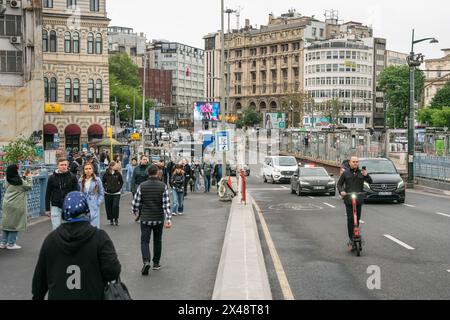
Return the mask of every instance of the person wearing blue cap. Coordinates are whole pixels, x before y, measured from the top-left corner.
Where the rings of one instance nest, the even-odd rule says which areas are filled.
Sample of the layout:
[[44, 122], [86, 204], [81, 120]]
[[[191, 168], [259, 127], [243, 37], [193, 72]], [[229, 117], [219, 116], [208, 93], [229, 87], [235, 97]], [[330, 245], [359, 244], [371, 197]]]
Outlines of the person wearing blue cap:
[[106, 232], [92, 226], [87, 196], [81, 192], [71, 192], [66, 196], [63, 206], [62, 219], [63, 223], [46, 238], [42, 246], [34, 273], [32, 284], [32, 292], [33, 300], [44, 300], [48, 292], [48, 300], [102, 300], [104, 296], [104, 290], [108, 282], [118, 280], [121, 270], [121, 265], [112, 241]]

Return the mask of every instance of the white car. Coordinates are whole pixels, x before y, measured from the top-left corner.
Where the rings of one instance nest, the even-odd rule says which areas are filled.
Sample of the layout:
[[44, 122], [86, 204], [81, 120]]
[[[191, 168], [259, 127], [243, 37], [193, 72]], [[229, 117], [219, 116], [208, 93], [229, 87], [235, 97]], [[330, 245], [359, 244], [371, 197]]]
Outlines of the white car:
[[271, 182], [274, 184], [278, 182], [283, 183], [290, 183], [292, 177], [297, 170], [299, 165], [296, 158], [287, 156], [274, 156], [270, 157], [266, 157], [263, 167], [263, 172], [262, 172], [264, 183]]

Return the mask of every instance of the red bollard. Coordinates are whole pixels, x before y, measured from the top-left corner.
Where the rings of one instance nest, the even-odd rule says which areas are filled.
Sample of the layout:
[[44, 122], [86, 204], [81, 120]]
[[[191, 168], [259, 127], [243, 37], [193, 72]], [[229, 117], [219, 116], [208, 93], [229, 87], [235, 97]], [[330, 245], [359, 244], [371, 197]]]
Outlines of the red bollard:
[[242, 179], [242, 195], [241, 204], [243, 201], [246, 205], [246, 177], [245, 170], [241, 170], [240, 175]]

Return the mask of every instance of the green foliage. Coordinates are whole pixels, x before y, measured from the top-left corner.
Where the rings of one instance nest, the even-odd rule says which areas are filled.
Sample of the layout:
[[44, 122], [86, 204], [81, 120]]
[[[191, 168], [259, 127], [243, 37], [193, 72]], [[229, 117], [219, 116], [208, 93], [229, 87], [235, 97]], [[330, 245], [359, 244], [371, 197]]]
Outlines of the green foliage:
[[[139, 68], [135, 65], [131, 59], [125, 52], [121, 54], [115, 54], [109, 58], [109, 69], [110, 75], [115, 75], [115, 80], [119, 81], [121, 85], [127, 86], [135, 88], [139, 88], [140, 84], [139, 73]], [[112, 85], [115, 82], [110, 81]]]
[[[398, 128], [405, 128], [406, 119], [409, 114], [409, 66], [393, 66], [385, 69], [380, 75], [379, 84], [380, 89], [385, 92], [385, 96], [386, 100], [389, 105], [388, 118], [388, 122], [391, 126], [394, 122], [394, 117]], [[417, 101], [421, 95], [423, 89], [425, 76], [421, 70], [415, 70], [415, 97]]]
[[446, 106], [450, 106], [450, 81], [449, 81], [437, 92], [431, 103], [431, 108], [437, 108], [441, 109], [441, 108]]
[[432, 126], [432, 118], [435, 111], [435, 110], [428, 108], [423, 109], [419, 110], [417, 119], [419, 122], [428, 126]]
[[4, 157], [5, 162], [8, 164], [15, 164], [21, 161], [28, 160], [33, 160], [36, 158], [35, 145], [31, 139], [27, 139], [23, 136], [19, 136], [15, 141], [10, 142], [10, 144], [5, 147], [4, 150], [6, 154]]
[[247, 108], [244, 112], [243, 121], [243, 125], [248, 127], [252, 127], [259, 124], [259, 115], [255, 109], [251, 108]]
[[440, 109], [436, 108], [434, 109], [430, 108], [419, 111], [418, 120], [422, 123], [428, 126], [433, 127], [446, 127], [450, 128], [450, 107], [443, 107]]

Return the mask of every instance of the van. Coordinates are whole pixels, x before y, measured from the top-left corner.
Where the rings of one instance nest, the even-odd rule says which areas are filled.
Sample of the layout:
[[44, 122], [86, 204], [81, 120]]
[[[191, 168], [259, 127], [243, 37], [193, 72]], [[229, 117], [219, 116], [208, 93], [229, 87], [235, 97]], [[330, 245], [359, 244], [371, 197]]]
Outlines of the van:
[[271, 156], [266, 158], [263, 165], [263, 170], [262, 174], [264, 183], [266, 183], [269, 181], [273, 183], [291, 183], [291, 179], [294, 174], [297, 170], [299, 166], [296, 158], [289, 156]]

